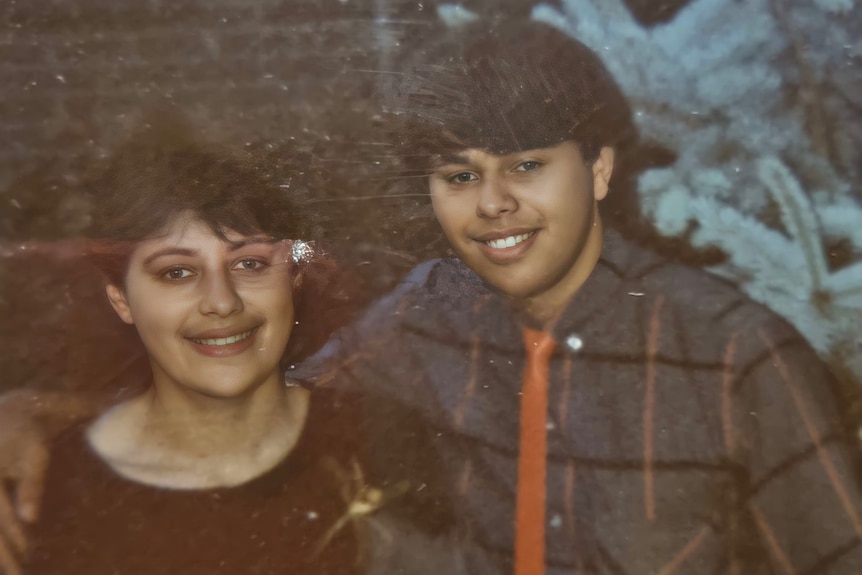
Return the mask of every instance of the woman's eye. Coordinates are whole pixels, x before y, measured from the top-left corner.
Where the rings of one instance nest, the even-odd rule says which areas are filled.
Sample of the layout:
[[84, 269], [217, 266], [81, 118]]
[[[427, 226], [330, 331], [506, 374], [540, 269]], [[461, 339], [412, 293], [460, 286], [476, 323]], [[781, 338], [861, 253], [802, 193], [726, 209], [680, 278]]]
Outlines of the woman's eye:
[[185, 268], [179, 267], [174, 267], [176, 268], [171, 268], [165, 272], [164, 271], [163, 277], [170, 280], [181, 280], [189, 277], [194, 274], [189, 270]]
[[516, 167], [516, 171], [532, 171], [540, 168], [542, 164], [536, 161], [529, 160], [521, 163]]
[[462, 184], [467, 183], [478, 180], [478, 177], [474, 174], [470, 172], [459, 172], [447, 178], [450, 183]]
[[256, 259], [251, 258], [247, 258], [239, 261], [233, 268], [243, 271], [257, 271], [261, 269], [265, 266], [264, 262]]

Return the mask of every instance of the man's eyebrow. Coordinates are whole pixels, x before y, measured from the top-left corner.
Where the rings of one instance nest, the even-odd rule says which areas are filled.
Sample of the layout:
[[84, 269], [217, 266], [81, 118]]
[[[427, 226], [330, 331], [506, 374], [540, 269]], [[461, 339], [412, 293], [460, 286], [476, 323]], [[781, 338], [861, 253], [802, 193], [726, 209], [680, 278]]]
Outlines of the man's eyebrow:
[[167, 247], [153, 253], [144, 260], [143, 264], [146, 265], [155, 260], [161, 257], [171, 255], [192, 256], [197, 255], [198, 251], [187, 248], [175, 247]]
[[470, 164], [470, 160], [468, 156], [460, 155], [439, 155], [435, 163], [440, 166], [449, 165], [466, 165]]

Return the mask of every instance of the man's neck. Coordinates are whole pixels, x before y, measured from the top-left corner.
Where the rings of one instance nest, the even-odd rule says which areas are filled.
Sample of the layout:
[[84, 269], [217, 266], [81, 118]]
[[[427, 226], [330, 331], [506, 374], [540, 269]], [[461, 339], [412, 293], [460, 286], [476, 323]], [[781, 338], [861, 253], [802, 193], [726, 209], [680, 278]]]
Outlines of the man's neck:
[[592, 273], [601, 255], [603, 244], [603, 227], [597, 214], [594, 225], [590, 229], [578, 259], [566, 275], [550, 289], [535, 296], [517, 300], [512, 300], [512, 304], [525, 323], [548, 331], [552, 330], [557, 321]]

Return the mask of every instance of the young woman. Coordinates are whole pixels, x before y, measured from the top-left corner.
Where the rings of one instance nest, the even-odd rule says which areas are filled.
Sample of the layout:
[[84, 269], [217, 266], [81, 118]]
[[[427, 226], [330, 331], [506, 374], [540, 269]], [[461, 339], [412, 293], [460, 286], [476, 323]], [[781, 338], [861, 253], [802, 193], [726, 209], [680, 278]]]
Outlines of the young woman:
[[[136, 140], [121, 150], [92, 188], [94, 210], [88, 255], [104, 274], [107, 299], [120, 321], [135, 328], [149, 365], [143, 390], [89, 422], [61, 435], [53, 449], [42, 514], [36, 527], [27, 572], [40, 574], [259, 574], [282, 573], [347, 574], [360, 570], [361, 546], [348, 518], [350, 499], [358, 491], [359, 469], [355, 407], [343, 398], [315, 396], [313, 404], [303, 387], [283, 385], [283, 362], [294, 361], [329, 331], [323, 310], [337, 310], [338, 284], [331, 282], [331, 267], [315, 258], [306, 220], [292, 202], [251, 165], [216, 150], [154, 136]], [[104, 359], [104, 364], [124, 364], [135, 352]], [[117, 385], [124, 385], [134, 375], [123, 369]], [[297, 157], [297, 175], [306, 168]]]

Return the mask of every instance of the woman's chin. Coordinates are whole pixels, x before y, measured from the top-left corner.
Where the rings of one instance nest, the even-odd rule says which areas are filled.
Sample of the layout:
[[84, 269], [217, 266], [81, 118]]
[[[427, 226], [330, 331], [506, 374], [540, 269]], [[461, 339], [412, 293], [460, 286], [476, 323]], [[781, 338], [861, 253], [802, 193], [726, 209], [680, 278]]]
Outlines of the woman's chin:
[[280, 379], [276, 373], [276, 376], [265, 376], [259, 375], [253, 378], [240, 376], [232, 377], [224, 372], [215, 374], [210, 378], [201, 378], [196, 382], [192, 382], [177, 384], [188, 394], [210, 399], [227, 401], [250, 398], [257, 391], [264, 387], [280, 386]]

